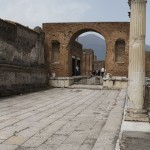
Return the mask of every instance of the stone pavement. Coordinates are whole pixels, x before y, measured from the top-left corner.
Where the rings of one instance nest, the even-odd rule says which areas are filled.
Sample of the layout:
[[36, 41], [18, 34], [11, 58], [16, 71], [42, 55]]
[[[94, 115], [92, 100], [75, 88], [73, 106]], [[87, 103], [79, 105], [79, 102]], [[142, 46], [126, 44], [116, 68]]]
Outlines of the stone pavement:
[[115, 144], [117, 140], [121, 123], [124, 105], [126, 90], [100, 90], [78, 89], [60, 89], [55, 88], [50, 90], [42, 91], [34, 93], [6, 98], [0, 99], [0, 150], [115, 150]]

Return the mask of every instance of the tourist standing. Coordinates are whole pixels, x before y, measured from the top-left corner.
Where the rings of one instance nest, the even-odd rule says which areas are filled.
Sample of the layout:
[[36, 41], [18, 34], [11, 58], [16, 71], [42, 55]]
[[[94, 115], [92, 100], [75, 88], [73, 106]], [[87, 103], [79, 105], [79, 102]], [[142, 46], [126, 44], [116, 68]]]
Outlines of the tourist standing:
[[79, 74], [79, 68], [80, 67], [76, 66], [76, 76], [80, 75]]
[[104, 72], [105, 70], [102, 66], [101, 70], [102, 78], [104, 77]]

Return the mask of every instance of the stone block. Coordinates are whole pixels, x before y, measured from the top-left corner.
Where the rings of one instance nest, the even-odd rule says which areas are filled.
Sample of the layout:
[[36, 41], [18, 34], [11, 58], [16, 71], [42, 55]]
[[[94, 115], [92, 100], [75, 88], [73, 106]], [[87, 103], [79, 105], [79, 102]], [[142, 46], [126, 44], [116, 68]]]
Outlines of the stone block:
[[122, 134], [122, 138], [120, 144], [120, 150], [149, 150], [150, 148], [150, 133], [138, 132], [133, 132], [135, 131], [131, 132], [125, 131]]
[[62, 88], [67, 87], [73, 84], [74, 82], [74, 78], [70, 77], [53, 77], [55, 78], [51, 77], [49, 80], [49, 83], [50, 87], [58, 87]]
[[110, 77], [108, 73], [107, 78], [104, 78], [103, 81], [103, 86], [107, 88], [116, 89], [118, 89], [127, 88], [128, 84], [128, 79], [126, 77], [122, 77], [116, 76]]

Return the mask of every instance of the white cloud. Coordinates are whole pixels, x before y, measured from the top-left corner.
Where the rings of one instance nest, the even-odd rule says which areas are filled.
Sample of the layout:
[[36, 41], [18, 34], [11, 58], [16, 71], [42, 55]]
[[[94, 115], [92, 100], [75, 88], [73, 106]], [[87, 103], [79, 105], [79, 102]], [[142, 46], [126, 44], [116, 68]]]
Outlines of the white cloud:
[[45, 4], [43, 1], [39, 0], [12, 0], [8, 0], [7, 4], [5, 4], [5, 9], [2, 13], [2, 16], [7, 19], [13, 20], [26, 25], [33, 27], [37, 25], [41, 25], [44, 22], [62, 22], [75, 21], [79, 21], [85, 16], [86, 12], [90, 10], [91, 8], [89, 4], [87, 3], [81, 2], [81, 0], [72, 1], [68, 0], [45, 0]]
[[[127, 21], [129, 20], [127, 14], [129, 8], [127, 2], [129, 0], [116, 0], [112, 2], [109, 1], [111, 0], [0, 0], [0, 18], [5, 19], [6, 19], [18, 22], [26, 26], [33, 28], [36, 26], [41, 26], [43, 22], [44, 23], [49, 22], [73, 22], [94, 21]], [[150, 3], [147, 3], [147, 36], [146, 41], [150, 46], [150, 27], [149, 29], [150, 23], [149, 17], [150, 13]]]

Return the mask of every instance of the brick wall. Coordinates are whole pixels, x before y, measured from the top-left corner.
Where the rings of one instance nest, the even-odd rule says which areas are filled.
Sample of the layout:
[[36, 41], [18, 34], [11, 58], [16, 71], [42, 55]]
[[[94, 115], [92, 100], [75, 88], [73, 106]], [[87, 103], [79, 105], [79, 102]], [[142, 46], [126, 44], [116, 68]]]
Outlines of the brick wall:
[[[60, 63], [57, 67], [57, 75], [60, 76], [71, 76], [70, 69], [69, 64], [70, 66], [69, 59], [69, 54], [72, 42], [74, 42], [77, 37], [81, 34], [90, 31], [94, 31], [100, 34], [105, 38], [106, 44], [106, 59], [105, 63], [106, 71], [112, 74], [113, 75], [127, 76], [128, 64], [128, 59], [129, 39], [129, 22], [96, 22], [94, 23], [90, 22], [88, 23], [44, 23], [43, 26], [43, 30], [45, 34], [45, 45], [46, 57], [46, 61], [49, 66], [49, 72], [51, 72], [51, 59], [50, 61], [51, 53], [51, 44], [50, 44], [52, 40], [56, 40], [59, 41], [60, 45]], [[118, 39], [122, 39], [125, 41], [125, 45], [124, 62], [116, 62], [115, 59], [115, 44]]]
[[[77, 65], [79, 68], [79, 76], [82, 72], [82, 64], [81, 66], [82, 58], [82, 45], [76, 41], [75, 41], [73, 42], [72, 42], [70, 50], [70, 53], [69, 58], [71, 58], [69, 62], [70, 66], [69, 64], [69, 71], [73, 71], [71, 73], [72, 75], [76, 75], [76, 69], [75, 68]], [[75, 62], [75, 67], [73, 67], [74, 66], [72, 62], [74, 58]], [[77, 63], [80, 62], [80, 64]]]

